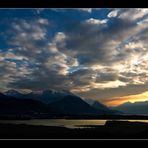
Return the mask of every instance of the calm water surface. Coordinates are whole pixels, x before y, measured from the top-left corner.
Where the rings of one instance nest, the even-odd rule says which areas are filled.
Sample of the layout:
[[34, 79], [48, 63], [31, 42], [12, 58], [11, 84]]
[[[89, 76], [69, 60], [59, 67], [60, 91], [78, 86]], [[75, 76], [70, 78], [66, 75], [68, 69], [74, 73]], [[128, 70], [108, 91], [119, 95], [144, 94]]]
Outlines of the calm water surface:
[[[88, 126], [97, 125], [101, 125], [103, 126], [105, 124], [107, 120], [74, 120], [58, 119], [35, 119], [31, 120], [1, 120], [0, 123], [7, 123], [20, 124], [35, 125], [51, 126], [57, 126], [71, 128], [84, 128]], [[139, 122], [147, 122], [148, 124], [148, 120], [120, 120], [121, 121]], [[118, 121], [119, 121], [119, 120], [115, 120]]]

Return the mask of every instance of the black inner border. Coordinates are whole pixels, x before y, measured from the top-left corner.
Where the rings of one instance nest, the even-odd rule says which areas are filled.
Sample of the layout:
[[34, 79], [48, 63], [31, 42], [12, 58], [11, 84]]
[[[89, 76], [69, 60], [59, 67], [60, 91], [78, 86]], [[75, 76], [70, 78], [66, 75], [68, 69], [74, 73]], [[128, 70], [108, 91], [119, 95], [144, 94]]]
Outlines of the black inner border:
[[146, 0], [1, 0], [0, 3], [0, 8], [103, 8], [101, 7], [106, 8], [144, 8], [148, 7], [148, 1]]

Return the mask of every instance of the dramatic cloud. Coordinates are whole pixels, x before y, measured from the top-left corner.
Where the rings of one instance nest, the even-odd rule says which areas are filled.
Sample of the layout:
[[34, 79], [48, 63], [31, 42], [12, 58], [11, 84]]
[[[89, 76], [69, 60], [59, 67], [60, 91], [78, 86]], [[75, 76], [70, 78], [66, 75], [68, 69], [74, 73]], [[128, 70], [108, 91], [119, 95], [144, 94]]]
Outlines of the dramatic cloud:
[[[48, 37], [46, 37], [50, 24], [46, 19], [36, 19], [38, 20], [29, 21], [23, 20], [12, 23], [12, 30], [13, 28], [12, 36], [11, 40], [8, 43], [13, 46], [14, 46], [13, 49], [9, 50], [3, 55], [4, 59], [2, 59], [5, 64], [8, 60], [15, 62], [16, 60], [18, 65], [18, 60], [21, 60], [21, 62], [16, 69], [15, 73], [8, 72], [4, 70], [6, 74], [7, 73], [10, 73], [10, 77], [12, 77], [14, 81], [9, 81], [9, 82], [6, 87], [10, 87], [20, 89], [26, 89], [37, 90], [51, 88], [59, 89], [60, 88], [65, 89], [69, 89], [71, 84], [70, 81], [67, 76], [69, 68], [73, 67], [78, 65], [78, 61], [74, 58], [66, 55], [64, 53], [60, 52], [58, 48], [62, 47], [63, 41], [65, 37], [64, 33], [60, 32], [57, 32], [53, 38], [54, 39], [48, 39]], [[25, 61], [28, 65], [25, 67], [23, 67]], [[20, 74], [15, 74], [19, 71], [16, 70], [21, 70]], [[40, 85], [43, 84], [45, 85]]]
[[135, 9], [131, 8], [119, 9], [97, 9], [89, 8], [67, 9], [57, 9], [35, 9], [29, 12], [31, 14], [26, 17], [17, 15], [19, 12], [24, 10], [16, 10], [17, 12], [13, 12], [13, 17], [5, 19], [2, 19], [1, 27], [7, 26], [2, 33], [0, 40], [3, 46], [0, 47], [0, 77], [0, 89], [5, 90], [11, 88], [19, 89], [36, 90], [46, 89], [50, 88], [55, 89], [67, 89], [85, 98], [98, 99], [106, 103], [115, 98], [141, 93], [147, 91], [148, 77], [148, 26], [148, 9]]

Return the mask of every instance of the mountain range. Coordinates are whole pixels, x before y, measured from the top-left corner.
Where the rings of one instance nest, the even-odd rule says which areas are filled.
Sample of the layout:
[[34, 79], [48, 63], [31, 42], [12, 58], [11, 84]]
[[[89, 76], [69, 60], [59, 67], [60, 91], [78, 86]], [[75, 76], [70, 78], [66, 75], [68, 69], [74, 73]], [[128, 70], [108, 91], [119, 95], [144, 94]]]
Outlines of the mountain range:
[[119, 115], [124, 113], [121, 111], [115, 110], [117, 109], [112, 109], [99, 102], [95, 100], [89, 99], [84, 100], [93, 107], [93, 108], [106, 115]]
[[119, 111], [124, 112], [126, 114], [132, 114], [136, 115], [134, 114], [141, 115], [148, 115], [148, 101], [143, 101], [145, 102], [134, 102], [136, 103], [127, 102], [118, 106], [113, 108], [114, 109], [118, 110]]
[[0, 94], [0, 116], [7, 116], [24, 117], [24, 116], [31, 117], [40, 117], [47, 116], [49, 117], [54, 114], [51, 110], [48, 105], [36, 100], [31, 99], [27, 98], [29, 99], [22, 99], [24, 98], [19, 99], [11, 96], [7, 96], [1, 93]]
[[52, 110], [54, 110], [58, 113], [62, 113], [66, 115], [96, 115], [101, 113], [103, 112], [98, 111], [92, 107], [84, 101], [79, 97], [72, 95], [68, 95], [66, 96], [62, 99], [61, 100], [50, 103], [49, 106], [50, 106]]
[[[28, 108], [20, 107], [23, 106], [30, 106], [29, 110], [31, 110], [31, 106], [33, 106], [32, 111], [33, 112], [37, 114], [44, 114], [42, 113], [49, 115], [69, 115], [67, 116], [74, 115], [95, 115], [114, 114], [117, 112], [107, 108], [106, 106], [96, 101], [91, 105], [86, 99], [86, 101], [77, 96], [72, 93], [68, 91], [62, 90], [63, 91], [50, 90], [46, 90], [38, 92], [32, 92], [25, 94], [19, 92], [15, 90], [9, 90], [3, 93], [0, 97], [0, 101], [4, 102], [3, 105], [3, 111], [0, 110], [1, 111], [0, 113], [8, 113], [7, 110], [10, 111], [11, 109], [15, 112], [18, 112], [18, 114], [23, 113], [23, 114], [27, 112]], [[39, 107], [37, 107], [37, 104], [40, 104], [42, 107], [43, 108], [39, 110], [35, 109]], [[10, 106], [9, 110], [6, 104], [9, 104], [7, 105]], [[27, 105], [27, 104], [30, 100], [30, 105]], [[25, 111], [20, 110], [24, 108]], [[43, 109], [45, 106], [46, 111]], [[16, 108], [15, 106], [14, 104], [16, 104]], [[7, 109], [4, 110], [4, 107], [5, 108]], [[14, 102], [16, 103], [11, 103]]]
[[54, 90], [46, 90], [42, 91], [32, 92], [25, 94], [19, 92], [15, 90], [9, 90], [3, 93], [8, 96], [12, 96], [16, 98], [30, 99], [30, 98], [41, 101], [42, 102], [48, 104], [59, 100], [64, 98], [65, 96], [70, 95], [74, 95], [70, 92], [65, 90], [58, 91]]
[[60, 116], [58, 115], [62, 116], [83, 115], [93, 116], [100, 115], [113, 115], [134, 114], [132, 115], [141, 114], [148, 114], [148, 101], [146, 102], [140, 102], [132, 103], [128, 102], [115, 107], [108, 107], [101, 103], [95, 100], [89, 99], [83, 99], [68, 91], [64, 90], [59, 91], [55, 90], [47, 90], [35, 92], [25, 93], [21, 93], [15, 90], [9, 90], [3, 93], [0, 93], [0, 115], [11, 114], [26, 115], [35, 116]]

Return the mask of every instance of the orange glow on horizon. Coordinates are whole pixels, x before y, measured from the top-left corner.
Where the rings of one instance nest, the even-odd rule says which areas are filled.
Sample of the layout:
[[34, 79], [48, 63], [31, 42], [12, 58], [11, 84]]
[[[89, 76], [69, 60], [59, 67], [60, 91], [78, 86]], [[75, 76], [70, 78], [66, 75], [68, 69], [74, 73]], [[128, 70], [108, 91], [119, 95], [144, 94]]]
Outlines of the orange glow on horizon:
[[106, 102], [104, 103], [108, 106], [117, 106], [126, 102], [131, 102], [132, 103], [137, 102], [141, 102], [148, 101], [148, 91], [142, 93], [141, 94], [133, 95], [126, 96], [113, 98], [110, 99]]

